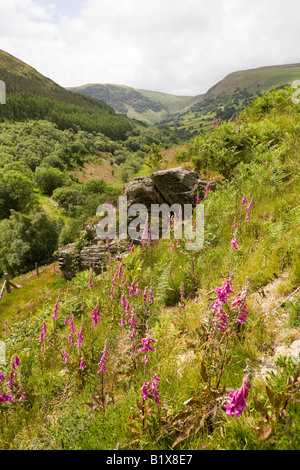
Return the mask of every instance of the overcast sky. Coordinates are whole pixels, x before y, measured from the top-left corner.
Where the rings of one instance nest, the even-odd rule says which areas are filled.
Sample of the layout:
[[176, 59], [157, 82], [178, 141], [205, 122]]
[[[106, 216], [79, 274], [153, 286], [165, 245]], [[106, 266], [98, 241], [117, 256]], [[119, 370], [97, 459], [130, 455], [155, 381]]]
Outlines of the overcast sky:
[[268, 65], [300, 63], [300, 0], [93, 0], [0, 0], [0, 48], [22, 60], [64, 87], [75, 86], [91, 83], [112, 83], [180, 95], [196, 95], [205, 92], [230, 72]]

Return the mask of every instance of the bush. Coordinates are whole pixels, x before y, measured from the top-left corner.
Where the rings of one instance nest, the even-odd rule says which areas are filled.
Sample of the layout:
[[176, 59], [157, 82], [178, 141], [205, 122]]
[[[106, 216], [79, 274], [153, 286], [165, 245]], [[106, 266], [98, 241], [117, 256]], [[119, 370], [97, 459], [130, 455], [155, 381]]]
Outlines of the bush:
[[51, 196], [55, 189], [64, 185], [66, 179], [64, 174], [57, 168], [47, 167], [48, 168], [42, 167], [38, 167], [35, 172], [35, 181], [37, 186], [41, 191], [44, 194]]

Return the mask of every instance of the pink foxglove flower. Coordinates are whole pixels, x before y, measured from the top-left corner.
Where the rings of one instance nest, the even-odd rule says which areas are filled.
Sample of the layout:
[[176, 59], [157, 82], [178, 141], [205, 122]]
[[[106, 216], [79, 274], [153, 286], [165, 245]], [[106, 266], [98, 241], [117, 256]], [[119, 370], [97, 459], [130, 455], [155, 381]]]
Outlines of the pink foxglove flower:
[[246, 305], [245, 300], [247, 292], [245, 288], [243, 288], [241, 292], [238, 293], [236, 298], [231, 304], [231, 311], [238, 310], [238, 315], [237, 320], [240, 324], [244, 323], [245, 320], [248, 313], [249, 313], [246, 309], [247, 303]]
[[68, 359], [69, 355], [66, 351], [63, 351], [62, 354], [66, 365], [68, 363]]
[[149, 345], [152, 343], [156, 343], [158, 341], [154, 339], [152, 339], [149, 335], [148, 337], [141, 339], [141, 341], [144, 346], [141, 349], [140, 347], [140, 352], [145, 352], [146, 354], [144, 359], [146, 364], [148, 361], [148, 351], [150, 351], [155, 352], [155, 348]]
[[248, 395], [248, 392], [251, 387], [248, 377], [244, 377], [242, 386], [233, 393], [229, 393], [230, 403], [225, 406], [226, 412], [226, 414], [230, 417], [235, 416], [239, 417], [243, 414], [243, 410], [247, 408], [247, 404], [245, 400], [245, 399]]
[[129, 296], [130, 298], [133, 294], [135, 290], [135, 278], [132, 282], [131, 286], [128, 287], [129, 291]]
[[79, 342], [75, 343], [75, 345], [78, 349], [81, 345], [82, 347], [83, 341], [83, 337], [85, 333], [85, 331], [83, 327], [81, 327], [80, 331], [77, 332], [77, 335], [78, 341]]
[[71, 330], [73, 333], [77, 331], [77, 330], [74, 325], [72, 313], [69, 318], [69, 325], [71, 329]]
[[244, 205], [247, 201], [248, 203], [248, 200], [245, 195], [242, 200], [242, 204]]
[[83, 358], [80, 363], [80, 365], [79, 369], [82, 370], [86, 368], [85, 362]]
[[147, 215], [143, 231], [141, 238], [141, 242], [143, 246], [144, 244], [146, 239], [147, 241], [148, 237], [148, 213]]
[[73, 343], [74, 343], [73, 333], [71, 332], [68, 336], [68, 343], [70, 348], [71, 348]]
[[16, 369], [21, 363], [20, 358], [19, 360], [18, 356], [16, 356], [12, 363], [12, 367], [14, 370], [15, 372], [16, 370]]
[[129, 326], [130, 324], [129, 329], [133, 329], [137, 327], [137, 323], [136, 325], [134, 315], [133, 313], [128, 320]]
[[150, 393], [154, 395], [155, 399], [155, 402], [158, 407], [159, 405], [159, 399], [158, 382], [161, 380], [157, 375], [153, 374], [153, 379], [152, 381]]
[[107, 354], [108, 352], [106, 346], [106, 342], [105, 344], [102, 357], [101, 356], [100, 362], [96, 365], [101, 366], [97, 374], [107, 372], [107, 370], [105, 366], [105, 361], [107, 361]]
[[136, 283], [135, 290], [136, 295], [139, 297], [141, 292], [141, 289], [138, 288], [138, 283]]
[[248, 207], [245, 208], [246, 211], [249, 212], [253, 204], [253, 199], [251, 199], [251, 200]]
[[13, 397], [8, 395], [4, 392], [3, 393], [0, 397], [0, 403], [5, 402], [13, 402]]
[[233, 293], [231, 284], [232, 282], [230, 278], [224, 282], [221, 288], [216, 288], [215, 291], [217, 294], [217, 299], [211, 308], [214, 312], [214, 316], [212, 322], [218, 324], [217, 330], [225, 330], [229, 315], [224, 312], [223, 307], [228, 301], [228, 294]]
[[125, 312], [126, 316], [129, 316], [130, 310], [130, 305], [131, 304], [127, 303], [125, 308]]
[[150, 298], [148, 302], [150, 304], [152, 304], [154, 301], [153, 293], [153, 289], [151, 289]]
[[238, 245], [238, 241], [237, 239], [233, 239], [231, 242], [232, 249], [233, 248], [237, 250], [239, 249]]
[[121, 277], [123, 267], [122, 260], [120, 262], [119, 271], [118, 269], [117, 279], [119, 280]]
[[251, 198], [251, 201], [248, 207], [245, 208], [246, 212], [247, 210], [247, 215], [245, 219], [245, 221], [247, 224], [250, 220], [250, 211], [253, 204], [253, 200]]
[[215, 291], [217, 294], [218, 299], [224, 304], [228, 302], [228, 298], [227, 295], [231, 293], [233, 293], [232, 287], [232, 283], [231, 279], [229, 279], [224, 282], [221, 288], [216, 288]]
[[143, 294], [143, 298], [145, 305], [147, 302], [147, 293], [148, 295], [147, 290], [147, 286], [144, 290]]
[[42, 343], [44, 342], [44, 340], [46, 333], [47, 329], [46, 331], [46, 324], [44, 320], [42, 327], [42, 333], [41, 333], [39, 341]]
[[146, 380], [141, 388], [143, 399], [145, 402], [148, 398], [149, 394], [150, 393], [149, 388], [151, 384], [151, 382], [147, 381]]
[[94, 326], [97, 326], [99, 322], [100, 316], [100, 307], [99, 309], [98, 304], [96, 304], [96, 305], [92, 311], [90, 318], [93, 320]]
[[235, 228], [237, 227], [236, 216], [234, 219], [234, 224], [233, 222], [232, 228], [236, 229]]
[[209, 182], [206, 187], [206, 191], [205, 198], [207, 198], [209, 194], [211, 183]]
[[58, 304], [59, 300], [58, 298], [57, 300], [54, 307], [53, 311], [54, 313], [52, 317], [51, 317], [54, 323], [55, 323], [56, 317], [57, 319], [57, 314], [59, 310]]

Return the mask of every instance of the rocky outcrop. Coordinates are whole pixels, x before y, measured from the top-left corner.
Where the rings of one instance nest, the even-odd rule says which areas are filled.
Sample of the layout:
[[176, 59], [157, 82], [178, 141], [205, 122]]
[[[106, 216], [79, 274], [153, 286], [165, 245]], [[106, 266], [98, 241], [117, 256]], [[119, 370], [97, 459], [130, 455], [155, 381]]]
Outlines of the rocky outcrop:
[[[108, 261], [110, 256], [113, 257], [117, 256], [119, 259], [128, 249], [128, 241], [113, 240], [109, 241], [109, 245], [103, 242], [102, 240], [100, 241], [95, 237], [91, 244], [82, 248], [79, 253], [76, 250], [75, 244], [67, 245], [64, 250], [60, 251], [58, 258], [58, 262], [59, 268], [65, 278], [69, 280], [73, 278], [78, 270], [79, 271], [93, 268], [96, 275], [100, 274], [102, 269]], [[87, 226], [86, 229], [91, 230], [96, 234], [96, 226]]]
[[[161, 204], [166, 203], [170, 205], [177, 203], [182, 204], [196, 204], [196, 198], [198, 193], [200, 200], [205, 196], [206, 187], [208, 182], [201, 179], [199, 173], [187, 170], [181, 167], [154, 172], [148, 177], [142, 177], [134, 178], [129, 184], [126, 191], [127, 201], [128, 207], [134, 203], [144, 204], [149, 209], [152, 204]], [[210, 189], [215, 190], [217, 183], [213, 181], [210, 184]]]
[[[157, 191], [161, 194], [167, 204], [171, 205], [175, 203], [196, 205], [196, 197], [198, 192], [200, 199], [205, 195], [205, 189], [207, 185], [207, 181], [200, 180], [200, 176], [197, 172], [186, 170], [180, 167], [181, 168], [175, 168], [168, 170], [158, 171], [152, 174], [151, 178]], [[215, 187], [216, 183], [214, 181], [211, 186]]]
[[[197, 194], [200, 200], [204, 198], [206, 187], [208, 182], [201, 179], [199, 173], [179, 167], [167, 170], [163, 170], [153, 173], [148, 177], [142, 177], [134, 178], [129, 184], [125, 193], [127, 200], [127, 205], [128, 209], [132, 204], [138, 203], [146, 206], [149, 212], [152, 204], [161, 204], [165, 203], [169, 205], [177, 204], [190, 204], [195, 205]], [[85, 230], [89, 243], [78, 252], [74, 244], [67, 245], [58, 255], [58, 262], [60, 270], [67, 279], [71, 279], [78, 270], [83, 270], [92, 268], [97, 272], [101, 273], [101, 268], [106, 265], [109, 255], [121, 257], [128, 249], [128, 246], [131, 240], [109, 240], [109, 250], [106, 242], [98, 239], [96, 231], [96, 225], [86, 225]], [[214, 190], [216, 186], [217, 182], [210, 182], [210, 189]]]

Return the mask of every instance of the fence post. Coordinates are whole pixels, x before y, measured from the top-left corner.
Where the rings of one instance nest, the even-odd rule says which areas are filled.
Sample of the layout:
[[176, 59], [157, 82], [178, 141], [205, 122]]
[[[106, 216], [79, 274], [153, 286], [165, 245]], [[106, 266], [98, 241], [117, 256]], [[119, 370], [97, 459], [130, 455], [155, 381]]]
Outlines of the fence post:
[[0, 295], [0, 299], [1, 301], [2, 297], [4, 290], [6, 286], [6, 281], [4, 281], [4, 283], [1, 289]]
[[39, 276], [39, 273], [38, 264], [36, 261], [35, 265], [36, 271], [37, 276]]
[[11, 293], [10, 284], [8, 273], [6, 273], [4, 274], [6, 289], [8, 294], [10, 294]]

